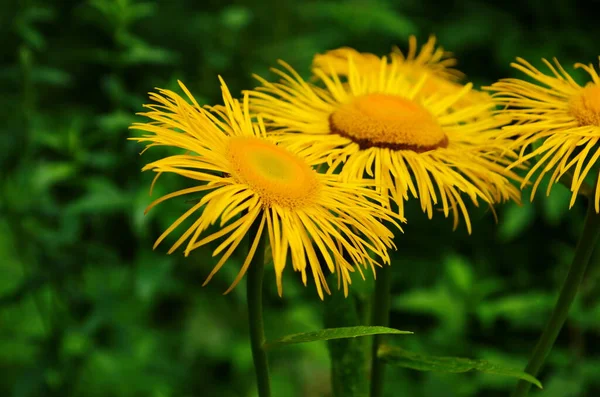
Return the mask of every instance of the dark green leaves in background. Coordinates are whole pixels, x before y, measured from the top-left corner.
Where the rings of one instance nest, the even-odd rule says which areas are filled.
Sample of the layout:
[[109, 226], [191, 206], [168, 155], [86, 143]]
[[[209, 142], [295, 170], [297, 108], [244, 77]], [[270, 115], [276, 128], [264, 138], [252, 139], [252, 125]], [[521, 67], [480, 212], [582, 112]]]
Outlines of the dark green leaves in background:
[[[313, 54], [344, 45], [384, 55], [394, 44], [406, 49], [408, 34], [415, 33], [423, 43], [431, 32], [459, 58], [459, 65], [476, 84], [487, 84], [500, 77], [515, 75], [508, 65], [515, 56], [524, 56], [540, 67], [539, 58], [557, 56], [564, 64], [597, 62], [598, 17], [587, 8], [565, 0], [517, 2], [351, 0], [341, 1], [242, 0], [238, 1], [7, 0], [0, 9], [0, 211], [0, 395], [15, 397], [57, 396], [62, 397], [131, 397], [250, 396], [254, 389], [242, 285], [227, 296], [221, 296], [240, 268], [239, 258], [232, 259], [206, 288], [199, 287], [215, 263], [209, 246], [185, 259], [180, 252], [167, 257], [167, 245], [151, 250], [154, 239], [190, 204], [184, 200], [162, 204], [144, 217], [142, 212], [152, 199], [189, 183], [165, 176], [151, 198], [147, 195], [152, 176], [139, 173], [143, 164], [167, 153], [159, 148], [138, 156], [141, 148], [128, 140], [128, 127], [154, 87], [175, 88], [177, 79], [183, 80], [201, 103], [219, 103], [217, 73], [224, 77], [234, 94], [255, 85], [251, 73], [265, 75], [280, 57], [307, 74]], [[547, 200], [541, 193], [534, 204], [500, 206], [498, 226], [485, 208], [474, 211], [474, 233], [469, 237], [462, 226], [455, 233], [440, 212], [429, 222], [413, 202], [409, 204], [405, 234], [398, 237], [394, 263], [392, 328], [415, 331], [414, 335], [387, 338], [410, 351], [431, 352], [441, 356], [476, 357], [510, 368], [522, 368], [553, 303], [556, 286], [564, 274], [583, 215], [583, 202], [567, 212], [568, 192], [558, 185]], [[600, 392], [600, 331], [599, 266], [592, 266], [570, 321], [561, 336], [547, 369], [542, 375], [545, 397], [591, 396]], [[329, 357], [325, 343], [305, 343], [270, 350], [276, 396], [307, 397], [329, 396]], [[389, 396], [397, 389], [412, 397], [504, 396], [512, 386], [512, 379], [479, 373], [444, 374], [389, 367]], [[267, 338], [323, 328], [322, 305], [312, 286], [304, 288], [297, 274], [286, 272], [283, 299], [277, 296], [272, 268], [267, 266]]]

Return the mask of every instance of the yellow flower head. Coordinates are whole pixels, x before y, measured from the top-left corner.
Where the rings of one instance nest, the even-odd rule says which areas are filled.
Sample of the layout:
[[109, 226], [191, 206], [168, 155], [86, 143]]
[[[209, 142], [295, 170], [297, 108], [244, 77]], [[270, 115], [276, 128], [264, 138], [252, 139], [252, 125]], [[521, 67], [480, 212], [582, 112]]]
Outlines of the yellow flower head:
[[[205, 285], [227, 261], [254, 224], [258, 226], [256, 235], [252, 235], [249, 251], [236, 278], [227, 293], [241, 280], [251, 262], [263, 233], [267, 233], [274, 265], [279, 295], [282, 291], [281, 277], [289, 255], [294, 270], [300, 272], [305, 286], [307, 281], [307, 270], [312, 273], [319, 296], [323, 298], [323, 289], [329, 294], [323, 268], [338, 274], [338, 288], [342, 281], [346, 295], [351, 273], [357, 268], [362, 276], [361, 264], [372, 269], [379, 263], [369, 255], [373, 253], [385, 263], [389, 263], [387, 249], [393, 246], [393, 235], [381, 222], [388, 221], [397, 226], [395, 214], [382, 209], [379, 197], [360, 180], [341, 182], [338, 177], [318, 173], [311, 167], [324, 161], [319, 153], [297, 150], [273, 137], [266, 136], [262, 120], [253, 120], [248, 109], [248, 96], [241, 104], [230, 95], [225, 83], [221, 80], [224, 106], [202, 109], [184, 85], [179, 83], [191, 103], [168, 89], [149, 94], [155, 104], [145, 105], [151, 110], [142, 114], [152, 121], [145, 123], [135, 123], [131, 128], [147, 132], [143, 136], [132, 139], [150, 146], [167, 146], [183, 149], [186, 153], [166, 157], [146, 165], [143, 170], [180, 175], [194, 182], [195, 186], [170, 193], [152, 202], [147, 210], [170, 198], [205, 193], [200, 200], [176, 220], [156, 241], [155, 247], [185, 221], [191, 218], [190, 225], [170, 249], [170, 254], [187, 241], [184, 252], [186, 256], [193, 250], [217, 239], [223, 240], [213, 252], [213, 257], [222, 253], [220, 260], [206, 280]], [[220, 230], [210, 233], [207, 228], [218, 223]]]
[[[458, 82], [464, 77], [463, 73], [453, 68], [457, 64], [456, 59], [452, 57], [452, 53], [446, 51], [441, 47], [436, 47], [436, 36], [430, 36], [428, 41], [422, 46], [421, 51], [417, 53], [417, 41], [415, 36], [410, 36], [408, 53], [404, 54], [398, 47], [394, 47], [389, 57], [391, 61], [395, 62], [397, 70], [405, 75], [410, 82], [417, 83], [423, 76], [427, 76], [427, 80], [421, 89], [421, 94], [428, 95], [436, 93], [443, 94], [454, 94], [460, 91], [464, 86]], [[352, 59], [357, 71], [362, 75], [378, 73], [381, 66], [381, 58], [371, 53], [361, 53], [351, 48], [343, 47], [322, 54], [318, 54], [314, 57], [312, 66], [314, 70], [319, 70], [328, 76], [332, 70], [339, 76], [349, 76], [349, 59]], [[486, 93], [472, 89], [462, 97], [452, 106], [457, 109], [490, 99]], [[392, 67], [389, 63], [387, 67]]]
[[[513, 78], [503, 79], [489, 87], [498, 103], [507, 106], [503, 113], [515, 121], [514, 125], [503, 127], [506, 137], [515, 137], [514, 147], [521, 147], [521, 157], [512, 165], [517, 165], [531, 159], [537, 158], [536, 163], [525, 177], [523, 183], [527, 183], [538, 169], [540, 174], [534, 184], [531, 195], [532, 200], [541, 181], [546, 174], [552, 172], [547, 191], [548, 195], [553, 185], [567, 172], [572, 178], [571, 187], [572, 195], [570, 206], [573, 205], [585, 179], [600, 157], [600, 78], [593, 65], [575, 64], [575, 68], [582, 68], [589, 76], [591, 80], [584, 86], [579, 85], [562, 67], [555, 58], [554, 64], [542, 59], [552, 74], [544, 74], [522, 58], [517, 58], [517, 62], [510, 65], [537, 81], [533, 83]], [[600, 213], [600, 174], [596, 177], [595, 202], [595, 210]], [[525, 154], [526, 147], [539, 142], [539, 146], [534, 148], [529, 154]]]
[[257, 76], [263, 86], [251, 92], [251, 105], [282, 132], [290, 132], [282, 140], [299, 150], [330, 151], [330, 173], [343, 163], [342, 176], [350, 179], [363, 177], [365, 173], [374, 178], [377, 190], [384, 198], [388, 206], [391, 199], [399, 205], [399, 214], [403, 217], [403, 201], [411, 195], [419, 198], [422, 209], [431, 218], [434, 205], [440, 204], [446, 217], [452, 211], [456, 228], [461, 212], [470, 233], [471, 229], [469, 217], [462, 195], [466, 194], [476, 206], [479, 199], [490, 205], [501, 200], [518, 199], [520, 191], [506, 179], [517, 175], [505, 170], [506, 159], [499, 154], [505, 150], [506, 141], [496, 139], [497, 127], [502, 124], [500, 118], [479, 116], [488, 112], [494, 104], [487, 102], [452, 111], [450, 107], [471, 91], [470, 83], [452, 95], [433, 94], [427, 95], [422, 92], [428, 76], [424, 76], [415, 84], [411, 83], [404, 73], [398, 72], [399, 64], [393, 58], [389, 66], [384, 56], [376, 73], [361, 73], [352, 60], [347, 60], [348, 78], [344, 83], [332, 66], [327, 74], [320, 69], [314, 70], [324, 87], [308, 84], [286, 63], [280, 62], [287, 71], [273, 70], [284, 79], [278, 83], [271, 83]]

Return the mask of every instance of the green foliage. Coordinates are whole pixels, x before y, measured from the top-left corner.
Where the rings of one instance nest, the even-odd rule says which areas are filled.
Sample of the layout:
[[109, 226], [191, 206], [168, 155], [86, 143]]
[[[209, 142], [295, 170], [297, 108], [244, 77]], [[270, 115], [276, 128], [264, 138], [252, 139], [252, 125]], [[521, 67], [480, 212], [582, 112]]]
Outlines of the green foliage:
[[366, 336], [382, 334], [413, 334], [409, 331], [403, 331], [381, 326], [355, 326], [351, 327], [340, 327], [324, 329], [320, 330], [289, 335], [267, 342], [266, 347], [272, 348], [284, 345], [320, 341], [324, 341], [337, 339], [354, 338], [362, 336]]
[[537, 379], [521, 370], [503, 367], [484, 360], [475, 360], [457, 357], [444, 357], [421, 354], [407, 351], [398, 347], [384, 345], [379, 348], [378, 355], [387, 363], [394, 366], [409, 368], [420, 371], [429, 371], [455, 373], [462, 373], [472, 371], [477, 371], [494, 375], [507, 376], [525, 380], [534, 384], [541, 389], [542, 385]]
[[[254, 392], [254, 377], [248, 339], [243, 285], [222, 297], [243, 262], [235, 255], [206, 288], [199, 287], [216, 262], [210, 246], [185, 257], [179, 252], [166, 256], [170, 240], [152, 251], [154, 240], [191, 204], [182, 199], [168, 202], [144, 215], [145, 206], [162, 194], [188, 186], [188, 181], [164, 176], [150, 198], [148, 191], [153, 176], [140, 173], [142, 165], [170, 152], [156, 147], [140, 157], [141, 146], [126, 140], [131, 134], [128, 128], [148, 101], [146, 93], [157, 87], [177, 89], [177, 79], [183, 80], [201, 103], [220, 103], [217, 75], [223, 75], [234, 95], [257, 84], [251, 73], [269, 76], [268, 68], [282, 58], [308, 76], [312, 55], [341, 45], [385, 55], [393, 44], [405, 49], [409, 33], [416, 33], [421, 44], [431, 32], [459, 58], [459, 66], [476, 85], [519, 74], [507, 66], [518, 55], [541, 67], [540, 57], [558, 57], [564, 64], [597, 62], [597, 15], [566, 0], [518, 2], [353, 0], [338, 2], [275, 0], [260, 1], [8, 0], [0, 8], [0, 117], [0, 395], [14, 397], [116, 397], [251, 396]], [[556, 297], [555, 292], [566, 271], [582, 221], [583, 200], [568, 211], [569, 191], [557, 185], [548, 198], [542, 186], [532, 205], [525, 190], [523, 208], [513, 204], [498, 207], [498, 225], [487, 208], [473, 209], [473, 235], [468, 236], [462, 224], [456, 232], [440, 212], [429, 221], [413, 199], [408, 205], [406, 232], [395, 239], [399, 250], [393, 253], [394, 296], [391, 328], [413, 330], [415, 334], [401, 340], [405, 348], [448, 356], [465, 354], [512, 368], [522, 368]], [[591, 396], [600, 393], [598, 265], [591, 270], [569, 321], [540, 379], [545, 385], [544, 397]], [[274, 395], [285, 397], [319, 397], [331, 395], [328, 351], [323, 342], [270, 350]], [[293, 334], [305, 329], [321, 329], [323, 305], [310, 283], [306, 289], [291, 268], [284, 271], [284, 297], [277, 296], [272, 266], [266, 266], [266, 336]], [[401, 389], [406, 396], [437, 397], [505, 396], [513, 385], [504, 378], [476, 372], [462, 376], [395, 368], [387, 380], [388, 396]], [[371, 286], [368, 280], [353, 280], [353, 288], [368, 292]]]

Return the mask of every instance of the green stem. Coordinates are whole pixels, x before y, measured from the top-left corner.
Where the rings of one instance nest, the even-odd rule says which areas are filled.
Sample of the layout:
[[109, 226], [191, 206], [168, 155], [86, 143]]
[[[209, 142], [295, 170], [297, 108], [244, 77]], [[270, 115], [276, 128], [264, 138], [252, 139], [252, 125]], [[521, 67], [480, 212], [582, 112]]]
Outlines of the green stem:
[[[365, 348], [364, 342], [366, 338], [346, 338], [327, 341], [331, 364], [331, 380], [333, 392], [332, 397], [367, 397], [369, 386], [367, 376], [367, 369], [369, 356]], [[353, 290], [346, 299], [341, 291], [334, 291], [332, 295], [325, 298], [324, 324], [326, 328], [332, 328], [363, 325], [368, 323], [362, 323], [357, 309], [359, 298]]]
[[[574, 300], [578, 289], [582, 281], [593, 250], [600, 235], [600, 214], [595, 213], [593, 201], [590, 196], [584, 227], [577, 246], [573, 260], [566, 279], [561, 290], [552, 314], [531, 356], [525, 371], [533, 376], [537, 375], [543, 365], [545, 360], [549, 354], [560, 331], [567, 318], [570, 306]], [[515, 397], [526, 397], [532, 384], [520, 380], [512, 396]]]
[[[384, 265], [377, 273], [377, 278], [375, 282], [375, 288], [372, 309], [372, 325], [383, 326], [389, 326], [389, 321], [391, 286], [391, 267]], [[385, 365], [383, 361], [378, 358], [378, 351], [381, 344], [383, 335], [376, 335], [373, 339], [371, 358], [372, 360], [370, 397], [382, 397], [384, 388], [384, 375]]]
[[[259, 397], [270, 397], [271, 393], [270, 390], [269, 369], [267, 356], [264, 347], [266, 340], [264, 330], [262, 297], [264, 264], [264, 257], [266, 233], [262, 234], [256, 252], [248, 269], [247, 274], [247, 297], [249, 328], [252, 353], [257, 382], [258, 393]], [[249, 241], [252, 241], [258, 231], [259, 222], [255, 222], [249, 232]]]

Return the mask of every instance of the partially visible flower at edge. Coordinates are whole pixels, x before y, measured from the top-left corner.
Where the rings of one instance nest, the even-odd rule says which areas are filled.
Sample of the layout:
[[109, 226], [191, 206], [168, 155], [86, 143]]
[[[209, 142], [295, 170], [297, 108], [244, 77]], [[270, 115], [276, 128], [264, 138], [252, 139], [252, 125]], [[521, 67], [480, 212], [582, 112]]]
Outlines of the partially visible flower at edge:
[[[600, 157], [600, 77], [592, 64], [585, 65], [577, 62], [573, 67], [583, 69], [589, 76], [591, 80], [584, 86], [579, 85], [560, 64], [554, 57], [554, 65], [546, 59], [541, 59], [552, 74], [545, 74], [520, 57], [510, 65], [536, 81], [533, 83], [514, 78], [503, 79], [486, 88], [493, 93], [493, 99], [506, 108], [501, 112], [516, 123], [503, 127], [504, 137], [514, 139], [513, 147], [520, 149], [520, 157], [512, 166], [518, 166], [529, 160], [535, 163], [523, 180], [523, 184], [529, 183], [536, 171], [541, 170], [533, 186], [530, 199], [533, 200], [536, 190], [546, 174], [552, 172], [546, 193], [549, 195], [553, 186], [566, 173], [572, 173], [570, 208], [573, 206], [586, 178]], [[594, 202], [596, 212], [600, 212], [600, 170], [597, 173]], [[540, 143], [526, 154], [526, 148]]]
[[[292, 149], [276, 137], [267, 136], [262, 119], [254, 120], [248, 109], [248, 96], [241, 103], [232, 96], [221, 78], [224, 106], [201, 108], [184, 84], [180, 83], [191, 104], [174, 92], [161, 89], [149, 95], [155, 104], [145, 105], [150, 111], [140, 114], [151, 120], [146, 123], [134, 123], [131, 128], [147, 132], [143, 136], [130, 139], [152, 146], [167, 146], [183, 149], [187, 154], [173, 155], [148, 164], [142, 169], [157, 172], [156, 178], [165, 173], [177, 174], [194, 182], [196, 186], [176, 191], [159, 198], [149, 205], [147, 211], [166, 200], [176, 197], [205, 193], [200, 200], [176, 220], [156, 241], [154, 248], [187, 219], [193, 217], [193, 222], [170, 248], [170, 254], [187, 241], [184, 252], [186, 256], [193, 250], [218, 239], [224, 239], [214, 251], [213, 256], [223, 254], [206, 280], [205, 285], [227, 261], [255, 222], [259, 223], [257, 235], [251, 237], [251, 245], [239, 272], [227, 293], [241, 280], [251, 262], [262, 234], [267, 232], [275, 270], [278, 293], [282, 295], [282, 273], [290, 256], [293, 269], [300, 272], [305, 286], [307, 281], [307, 270], [312, 273], [319, 296], [323, 299], [323, 291], [330, 293], [324, 274], [324, 268], [338, 275], [338, 289], [341, 283], [347, 296], [350, 273], [356, 270], [363, 274], [360, 264], [375, 271], [379, 259], [385, 264], [391, 263], [387, 250], [393, 247], [393, 233], [381, 222], [387, 222], [400, 228], [397, 222], [400, 218], [381, 207], [381, 200], [373, 190], [367, 187], [372, 181], [357, 180], [341, 182], [337, 176], [318, 174], [312, 167], [323, 162], [322, 154]], [[218, 224], [219, 230], [205, 235], [209, 226]]]
[[506, 122], [505, 118], [492, 116], [491, 108], [495, 106], [490, 100], [458, 110], [451, 110], [453, 105], [471, 91], [471, 83], [452, 94], [423, 94], [422, 89], [429, 76], [425, 75], [415, 84], [398, 70], [398, 62], [392, 59], [389, 68], [385, 57], [379, 59], [381, 67], [368, 73], [357, 67], [352, 58], [347, 60], [348, 80], [341, 80], [332, 63], [326, 73], [319, 68], [315, 72], [323, 86], [318, 86], [304, 81], [296, 71], [284, 62], [279, 61], [285, 70], [271, 69], [282, 78], [278, 83], [273, 83], [255, 75], [263, 85], [250, 92], [252, 109], [263, 115], [270, 125], [286, 136], [281, 138], [297, 149], [332, 153], [329, 160], [330, 173], [343, 164], [341, 175], [351, 179], [368, 175], [375, 179], [375, 185], [388, 204], [392, 201], [397, 203], [400, 216], [404, 216], [403, 202], [411, 195], [420, 200], [422, 210], [431, 218], [434, 204], [440, 204], [446, 218], [452, 210], [455, 229], [461, 212], [470, 234], [471, 222], [462, 195], [466, 194], [476, 206], [481, 199], [491, 207], [498, 202], [511, 199], [519, 202], [520, 192], [508, 179], [520, 179], [514, 172], [505, 169], [514, 153], [508, 149], [509, 140], [497, 138], [498, 128]]
[[[432, 34], [418, 53], [417, 49], [417, 38], [413, 34], [409, 38], [409, 47], [406, 55], [395, 45], [389, 55], [390, 62], [385, 65], [390, 68], [392, 62], [396, 64], [397, 72], [405, 74], [408, 80], [417, 83], [424, 75], [428, 76], [427, 80], [421, 90], [421, 94], [430, 95], [436, 93], [445, 95], [457, 93], [465, 86], [459, 82], [465, 77], [463, 73], [453, 67], [458, 63], [451, 52], [447, 52], [441, 47], [436, 47], [436, 38]], [[361, 74], [378, 73], [382, 65], [381, 58], [374, 54], [368, 53], [362, 53], [350, 47], [341, 47], [322, 54], [314, 55], [312, 67], [314, 71], [318, 70], [328, 75], [332, 69], [339, 76], [348, 76], [349, 72], [348, 61], [351, 57], [356, 68]], [[487, 93], [472, 89], [467, 94], [462, 96], [453, 106], [457, 109], [485, 101], [491, 101]]]

